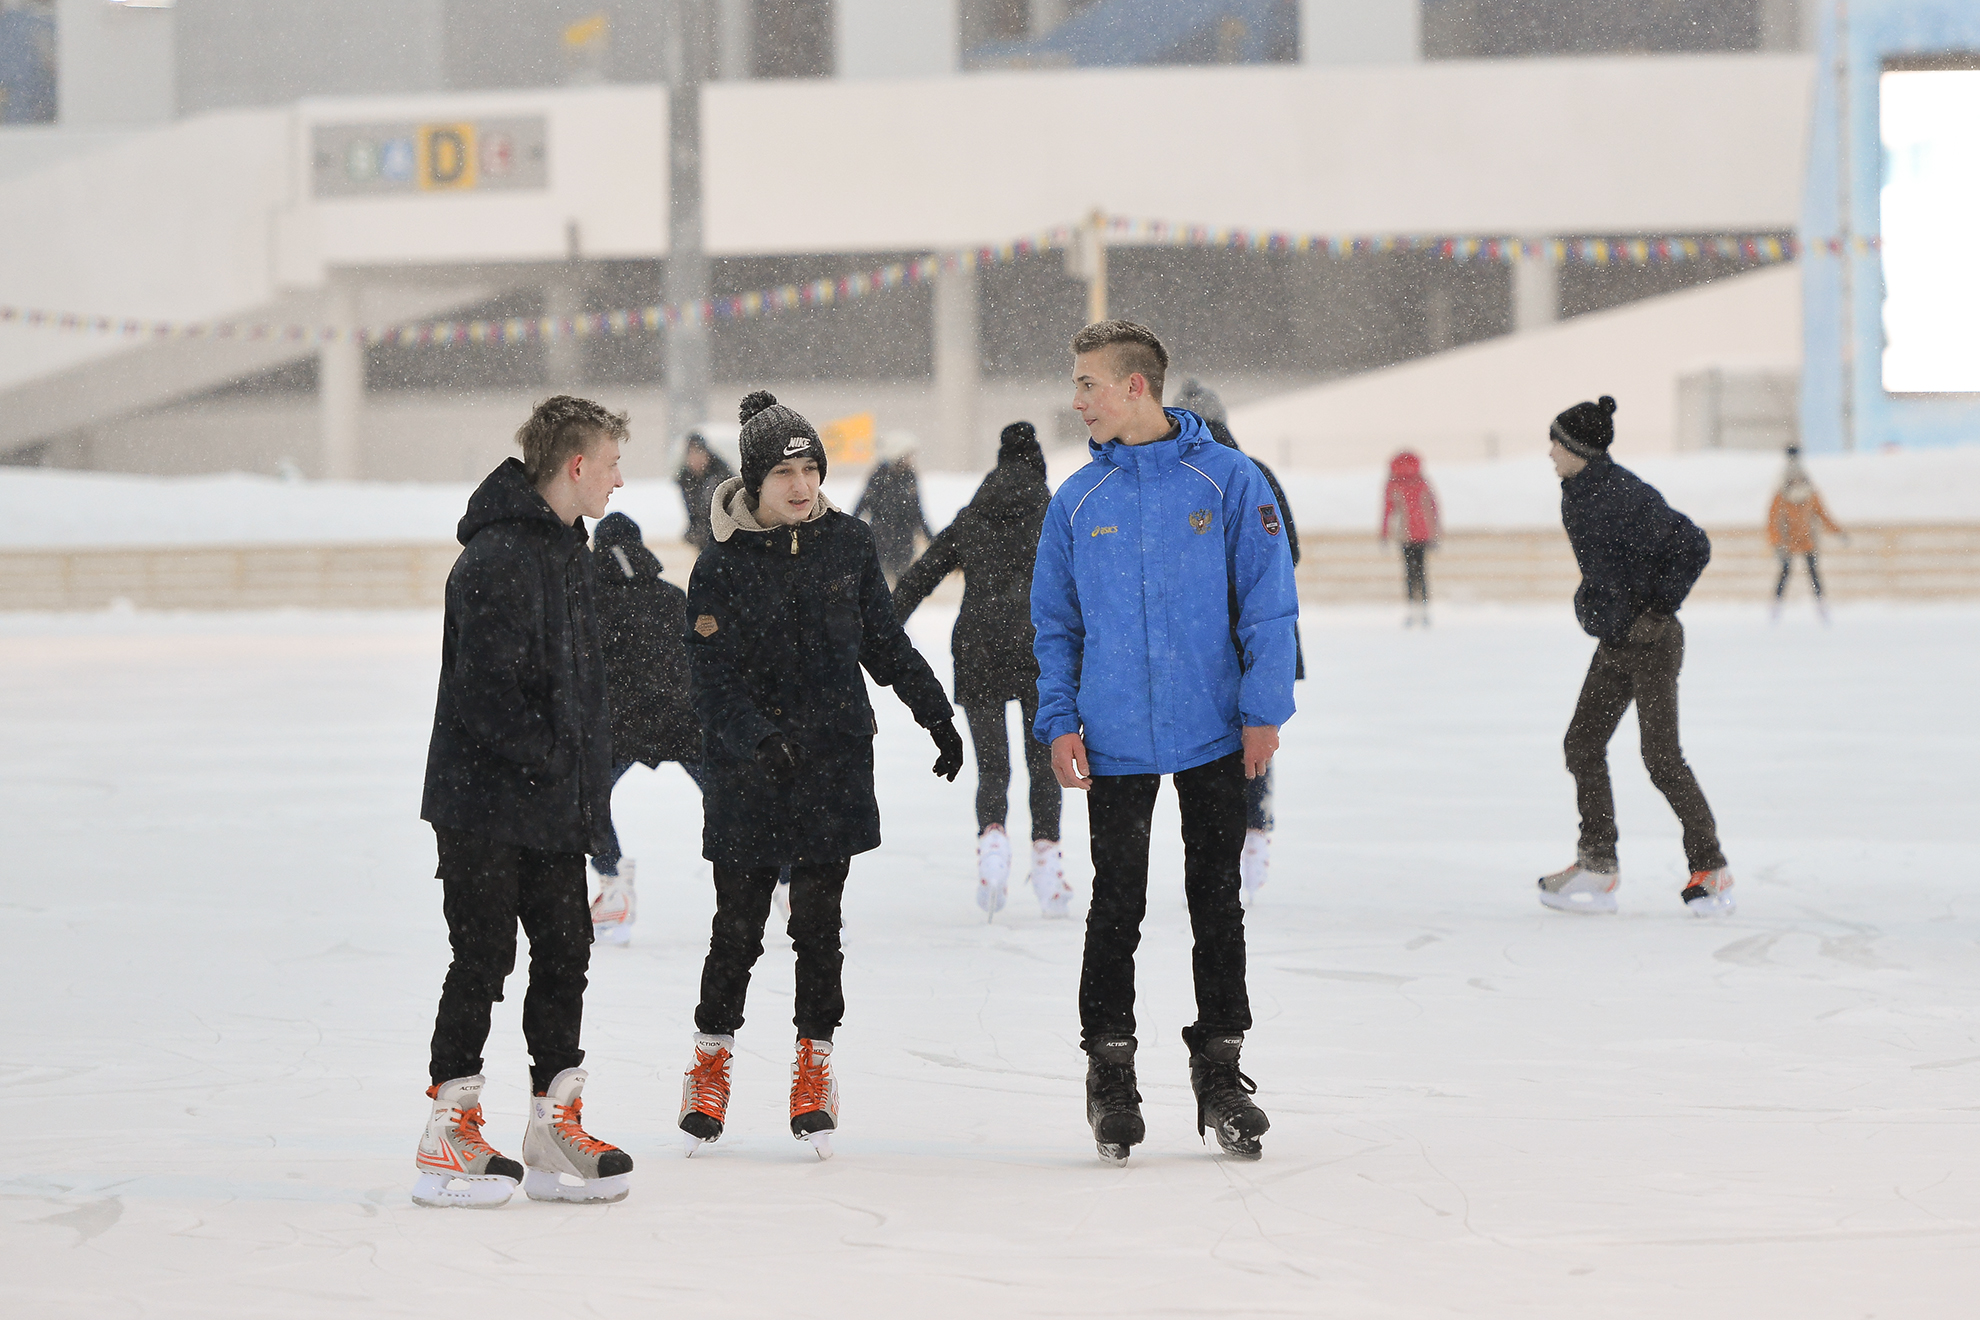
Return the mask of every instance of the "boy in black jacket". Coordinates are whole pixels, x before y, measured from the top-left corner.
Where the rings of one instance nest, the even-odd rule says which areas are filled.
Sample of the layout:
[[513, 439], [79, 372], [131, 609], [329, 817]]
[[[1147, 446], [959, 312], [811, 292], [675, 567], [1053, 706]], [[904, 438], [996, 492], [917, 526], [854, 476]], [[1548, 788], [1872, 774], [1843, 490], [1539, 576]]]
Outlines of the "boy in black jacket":
[[1559, 414], [1551, 426], [1551, 456], [1562, 482], [1562, 516], [1582, 577], [1574, 602], [1578, 622], [1598, 642], [1565, 739], [1566, 765], [1575, 779], [1582, 825], [1575, 863], [1539, 881], [1539, 898], [1546, 907], [1576, 912], [1613, 912], [1620, 875], [1616, 854], [1617, 832], [1605, 748], [1632, 700], [1638, 708], [1642, 753], [1650, 778], [1680, 818], [1690, 875], [1681, 897], [1694, 915], [1731, 915], [1733, 878], [1721, 851], [1713, 815], [1680, 748], [1676, 683], [1682, 662], [1684, 631], [1674, 615], [1710, 559], [1709, 539], [1690, 519], [1671, 509], [1655, 489], [1609, 459], [1616, 401], [1604, 395], [1597, 403], [1579, 403]]
[[[619, 479], [618, 457], [628, 420], [589, 400], [557, 395], [538, 405], [516, 436], [525, 458], [503, 462], [472, 496], [457, 533], [464, 548], [447, 582], [442, 664], [421, 814], [435, 829], [452, 960], [444, 982], [431, 1047], [432, 1108], [417, 1156], [416, 1202], [433, 1206], [503, 1204], [519, 1180], [532, 1199], [616, 1201], [627, 1195], [631, 1158], [583, 1132], [580, 1027], [591, 940], [583, 857], [608, 847], [611, 750], [606, 686], [582, 517], [600, 517]], [[529, 938], [531, 963], [522, 1024], [532, 1058], [533, 1106], [522, 1150], [528, 1173], [493, 1150], [481, 1136], [482, 1057], [492, 1009], [515, 962], [518, 919]]]
[[810, 422], [760, 390], [742, 400], [741, 474], [716, 489], [711, 516], [712, 541], [693, 568], [687, 604], [692, 699], [703, 726], [707, 787], [703, 855], [714, 864], [717, 905], [696, 1015], [695, 1060], [684, 1078], [680, 1122], [689, 1150], [722, 1134], [730, 1085], [730, 1062], [780, 865], [791, 867], [789, 932], [796, 954], [796, 1049], [789, 1108], [791, 1132], [828, 1158], [839, 1102], [830, 1064], [832, 1034], [842, 1018], [840, 906], [850, 858], [881, 843], [871, 743], [876, 727], [861, 668], [882, 686], [893, 686], [941, 750], [934, 771], [952, 781], [963, 763], [962, 743], [942, 688], [897, 621], [869, 528], [835, 508], [818, 490], [826, 468], [825, 449]]

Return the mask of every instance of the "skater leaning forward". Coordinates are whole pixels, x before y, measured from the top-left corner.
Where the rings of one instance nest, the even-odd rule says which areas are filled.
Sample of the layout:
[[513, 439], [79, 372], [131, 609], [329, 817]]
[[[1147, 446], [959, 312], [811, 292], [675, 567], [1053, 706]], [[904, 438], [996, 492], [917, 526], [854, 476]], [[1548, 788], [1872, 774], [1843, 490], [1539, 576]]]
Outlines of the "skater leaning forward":
[[[557, 395], [538, 405], [516, 436], [525, 457], [505, 461], [474, 492], [457, 533], [464, 548], [447, 580], [441, 673], [421, 812], [435, 830], [452, 958], [443, 986], [431, 1047], [432, 1110], [419, 1148], [414, 1199], [425, 1205], [499, 1206], [519, 1182], [533, 1199], [612, 1201], [627, 1195], [631, 1158], [583, 1132], [580, 1027], [592, 936], [583, 858], [610, 847], [611, 748], [606, 684], [583, 517], [599, 518], [620, 481], [618, 462], [628, 420], [589, 400]], [[529, 939], [530, 963], [522, 1026], [531, 1056], [532, 1108], [520, 1166], [493, 1150], [481, 1135], [482, 1050], [505, 979], [515, 966], [518, 920]]]
[[1090, 1124], [1102, 1157], [1119, 1161], [1144, 1135], [1135, 1070], [1134, 959], [1145, 909], [1151, 817], [1161, 775], [1173, 776], [1181, 814], [1186, 895], [1193, 929], [1197, 1021], [1183, 1030], [1199, 1117], [1229, 1153], [1256, 1158], [1267, 1122], [1238, 1066], [1244, 1032], [1250, 1028], [1239, 863], [1246, 830], [1245, 783], [1265, 772], [1278, 745], [1278, 727], [1292, 715], [1297, 607], [1293, 570], [1275, 499], [1255, 463], [1212, 438], [1197, 414], [1161, 406], [1167, 352], [1152, 331], [1129, 321], [1088, 325], [1073, 340], [1074, 406], [1089, 429], [1092, 461], [1060, 487], [1047, 511], [1031, 587], [1040, 698], [1034, 734], [1050, 746], [1059, 782], [1088, 792], [1093, 875], [1079, 996]]
[[695, 1058], [684, 1080], [680, 1122], [690, 1150], [722, 1134], [730, 1086], [730, 1061], [780, 866], [790, 867], [788, 931], [796, 954], [796, 1049], [790, 1097], [790, 1130], [828, 1156], [839, 1102], [830, 1066], [833, 1033], [842, 1019], [840, 909], [850, 858], [880, 845], [872, 747], [876, 726], [861, 670], [895, 691], [938, 745], [935, 773], [953, 780], [963, 761], [962, 742], [942, 687], [897, 622], [869, 528], [821, 495], [827, 455], [813, 425], [763, 391], [742, 400], [741, 473], [714, 493], [710, 544], [694, 566], [686, 604], [692, 699], [703, 728], [707, 787], [703, 855], [713, 863], [717, 905], [696, 1014]]
[[1607, 745], [1632, 701], [1637, 705], [1642, 754], [1649, 776], [1680, 819], [1689, 874], [1681, 899], [1699, 916], [1727, 915], [1734, 911], [1733, 879], [1719, 844], [1713, 814], [1680, 748], [1677, 685], [1684, 649], [1684, 628], [1674, 616], [1710, 559], [1710, 540], [1689, 518], [1671, 509], [1656, 490], [1609, 458], [1616, 401], [1604, 396], [1566, 409], [1552, 423], [1550, 455], [1561, 481], [1563, 522], [1583, 578], [1573, 599], [1577, 621], [1598, 641], [1565, 738], [1565, 760], [1575, 782], [1582, 829], [1573, 864], [1538, 881], [1541, 903], [1565, 911], [1613, 912], [1620, 875], [1617, 853], [1618, 834], [1606, 755]]

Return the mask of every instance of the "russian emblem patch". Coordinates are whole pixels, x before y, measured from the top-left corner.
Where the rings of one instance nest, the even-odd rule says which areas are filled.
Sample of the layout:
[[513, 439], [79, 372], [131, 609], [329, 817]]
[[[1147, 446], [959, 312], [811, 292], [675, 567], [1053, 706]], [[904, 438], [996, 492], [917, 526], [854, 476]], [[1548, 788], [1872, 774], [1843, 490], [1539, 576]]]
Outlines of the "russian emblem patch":
[[1266, 504], [1257, 507], [1262, 526], [1268, 535], [1279, 536], [1281, 529], [1280, 519], [1275, 505]]
[[1200, 535], [1205, 533], [1213, 523], [1214, 511], [1210, 509], [1202, 509], [1189, 514], [1189, 522], [1194, 531]]

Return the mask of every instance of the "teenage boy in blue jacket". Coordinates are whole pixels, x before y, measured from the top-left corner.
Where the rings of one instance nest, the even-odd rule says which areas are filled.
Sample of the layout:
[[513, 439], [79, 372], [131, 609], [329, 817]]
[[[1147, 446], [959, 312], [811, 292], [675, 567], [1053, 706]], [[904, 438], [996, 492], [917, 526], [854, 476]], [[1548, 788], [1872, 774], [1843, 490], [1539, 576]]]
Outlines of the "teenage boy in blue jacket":
[[1240, 859], [1246, 828], [1245, 782], [1264, 773], [1278, 747], [1278, 728], [1294, 711], [1296, 593], [1282, 514], [1263, 475], [1251, 459], [1216, 442], [1197, 415], [1160, 403], [1169, 354], [1152, 331], [1129, 321], [1090, 324], [1073, 338], [1075, 406], [1089, 430], [1092, 462], [1062, 484], [1047, 512], [1034, 571], [1032, 601], [1040, 703], [1033, 736], [1050, 746], [1059, 783], [1088, 792], [1094, 878], [1079, 993], [1089, 1121], [1102, 1157], [1119, 1162], [1145, 1134], [1135, 1077], [1134, 958], [1145, 908], [1152, 809], [1162, 774], [1173, 776], [1181, 810], [1186, 892], [1193, 929], [1197, 1023], [1184, 1029], [1201, 1131], [1207, 1123], [1228, 1153], [1257, 1159], [1268, 1118], [1248, 1097], [1255, 1087], [1239, 1070], [1239, 1051], [1251, 1020], [1246, 989]]

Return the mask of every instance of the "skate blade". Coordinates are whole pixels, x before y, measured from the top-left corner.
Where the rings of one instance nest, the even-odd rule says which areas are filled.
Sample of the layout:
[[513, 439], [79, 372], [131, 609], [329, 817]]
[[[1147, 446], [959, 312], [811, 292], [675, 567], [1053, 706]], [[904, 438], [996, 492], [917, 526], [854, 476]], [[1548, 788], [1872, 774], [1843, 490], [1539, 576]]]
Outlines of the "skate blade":
[[526, 1170], [523, 1185], [526, 1196], [532, 1200], [589, 1203], [610, 1203], [624, 1200], [630, 1192], [629, 1174], [565, 1183], [565, 1175], [549, 1170], [531, 1168]]
[[822, 1161], [829, 1160], [834, 1156], [832, 1141], [834, 1131], [827, 1129], [807, 1134], [802, 1138], [810, 1143], [818, 1159]]
[[1556, 894], [1541, 888], [1539, 892], [1539, 899], [1544, 906], [1554, 910], [1587, 915], [1600, 914], [1614, 914], [1618, 909], [1617, 900], [1612, 892], [1585, 892]]
[[1737, 909], [1736, 900], [1729, 894], [1722, 893], [1686, 900], [1686, 907], [1695, 916], [1702, 918], [1714, 918], [1734, 915]]
[[417, 1204], [431, 1208], [496, 1208], [506, 1204], [511, 1198], [518, 1184], [512, 1179], [499, 1175], [462, 1176], [433, 1172], [421, 1172], [411, 1190], [411, 1199]]
[[630, 926], [624, 923], [615, 923], [611, 925], [594, 927], [594, 943], [618, 946], [629, 945], [631, 932]]
[[689, 1133], [683, 1133], [683, 1152], [685, 1158], [692, 1158], [701, 1147], [711, 1143], [714, 1138], [704, 1139]]
[[1102, 1161], [1111, 1165], [1124, 1165], [1129, 1157], [1130, 1147], [1124, 1144], [1099, 1142], [1096, 1146], [1097, 1153]]

